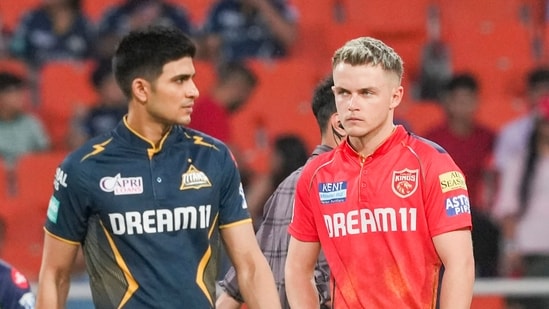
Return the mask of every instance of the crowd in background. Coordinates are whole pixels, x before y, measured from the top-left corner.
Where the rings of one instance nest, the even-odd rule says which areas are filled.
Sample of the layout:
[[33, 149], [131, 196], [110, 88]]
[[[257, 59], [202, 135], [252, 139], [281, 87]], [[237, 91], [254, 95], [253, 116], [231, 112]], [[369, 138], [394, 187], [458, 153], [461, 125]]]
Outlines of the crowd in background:
[[[23, 13], [14, 28], [3, 27], [0, 10], [0, 156], [9, 178], [16, 166], [18, 156], [41, 151], [69, 151], [93, 136], [109, 131], [126, 112], [125, 98], [114, 82], [109, 60], [119, 39], [129, 31], [154, 24], [170, 25], [183, 29], [198, 45], [197, 63], [207, 63], [211, 71], [201, 71], [202, 66], [197, 65], [197, 83], [208, 80], [207, 86], [197, 85], [201, 93], [191, 126], [219, 138], [230, 146], [239, 162], [254, 222], [261, 221], [263, 204], [281, 181], [306, 161], [311, 148], [310, 139], [316, 140], [316, 127], [309, 127], [313, 139], [298, 132], [263, 132], [261, 127], [234, 121], [235, 115], [246, 111], [251, 100], [262, 101], [254, 97], [254, 91], [272, 81], [260, 79], [257, 61], [271, 65], [281, 60], [296, 59], [304, 50], [315, 51], [315, 46], [302, 46], [315, 43], [313, 30], [302, 26], [309, 18], [297, 0], [213, 0], [202, 21], [194, 20], [185, 3], [191, 1], [125, 0], [106, 7], [99, 20], [92, 20], [85, 12], [82, 0], [41, 0], [29, 11]], [[407, 84], [411, 102], [435, 106], [433, 115], [422, 115], [420, 119], [430, 118], [428, 129], [410, 113], [396, 116], [411, 131], [432, 140], [451, 154], [466, 176], [474, 220], [473, 235], [478, 277], [517, 276], [549, 276], [549, 243], [544, 239], [548, 233], [549, 210], [546, 186], [549, 180], [549, 67], [543, 58], [546, 48], [538, 46], [543, 36], [542, 30], [529, 41], [537, 50], [524, 56], [531, 65], [512, 75], [522, 103], [515, 113], [496, 124], [483, 122], [478, 113], [486, 113], [484, 106], [511, 105], [511, 102], [488, 103], [485, 93], [500, 76], [484, 77], [476, 67], [452, 63], [452, 45], [445, 41], [435, 9], [425, 13], [423, 45], [410, 46], [417, 51], [418, 59], [407, 59], [407, 52], [403, 53], [405, 65], [411, 63]], [[94, 93], [93, 102], [64, 108], [74, 110], [61, 143], [55, 141], [40, 111], [42, 88], [40, 76], [48, 64], [62, 61], [89, 67], [86, 77]], [[249, 149], [243, 149], [238, 138], [250, 140], [269, 155], [259, 157], [261, 164], [249, 159]], [[285, 109], [255, 104], [253, 108], [274, 111], [284, 119]], [[345, 18], [336, 5], [346, 2], [333, 0], [333, 19]], [[535, 25], [540, 19], [531, 11], [520, 12]], [[343, 36], [350, 35], [334, 23], [330, 30]], [[72, 91], [59, 84], [57, 94], [61, 97]], [[6, 191], [10, 194], [17, 189], [8, 178]], [[318, 66], [328, 69], [330, 59], [328, 55]], [[310, 78], [297, 75], [281, 77], [287, 80]], [[300, 102], [280, 102], [280, 106], [296, 105]], [[497, 119], [498, 109], [488, 111]], [[526, 9], [530, 1], [522, 1]], [[281, 93], [290, 89], [275, 89]], [[312, 89], [301, 89], [310, 94]], [[503, 94], [509, 89], [498, 89]]]

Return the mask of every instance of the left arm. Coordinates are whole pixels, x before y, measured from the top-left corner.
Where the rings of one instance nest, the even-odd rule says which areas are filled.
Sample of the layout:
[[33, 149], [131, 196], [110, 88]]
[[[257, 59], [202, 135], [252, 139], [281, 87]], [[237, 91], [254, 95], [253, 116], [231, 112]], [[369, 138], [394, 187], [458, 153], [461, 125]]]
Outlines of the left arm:
[[442, 282], [440, 298], [440, 309], [466, 309], [470, 308], [473, 294], [473, 287], [475, 275], [474, 262], [471, 233], [469, 229], [462, 229], [455, 231], [448, 232], [433, 237], [435, 248], [445, 268]]
[[221, 232], [227, 252], [236, 271], [237, 276], [241, 293], [246, 303], [248, 308], [281, 308], [280, 302], [272, 272], [256, 240], [252, 224], [246, 223], [222, 229]]

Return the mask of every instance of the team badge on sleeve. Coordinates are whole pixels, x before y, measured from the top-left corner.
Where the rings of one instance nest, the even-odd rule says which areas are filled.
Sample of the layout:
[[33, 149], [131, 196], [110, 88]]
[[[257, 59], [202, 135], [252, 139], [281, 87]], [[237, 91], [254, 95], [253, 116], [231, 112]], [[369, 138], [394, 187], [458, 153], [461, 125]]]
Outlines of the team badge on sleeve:
[[416, 190], [418, 186], [418, 179], [419, 171], [418, 169], [412, 170], [406, 168], [399, 171], [393, 171], [392, 188], [393, 192], [399, 197], [404, 198], [411, 196]]

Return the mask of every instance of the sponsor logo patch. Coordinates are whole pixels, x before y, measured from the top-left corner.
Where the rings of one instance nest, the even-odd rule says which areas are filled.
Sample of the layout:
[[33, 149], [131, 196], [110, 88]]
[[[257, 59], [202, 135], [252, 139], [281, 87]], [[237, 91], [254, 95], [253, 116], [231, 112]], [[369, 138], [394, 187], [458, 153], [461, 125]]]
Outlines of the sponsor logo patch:
[[67, 184], [66, 182], [67, 178], [67, 174], [60, 168], [57, 168], [56, 171], [54, 179], [54, 187], [57, 192], [61, 186], [67, 188]]
[[199, 189], [205, 187], [211, 187], [211, 183], [209, 179], [205, 173], [199, 170], [193, 165], [191, 164], [189, 168], [182, 176], [182, 182], [179, 190], [195, 189]]
[[444, 193], [455, 190], [460, 189], [467, 189], [464, 176], [459, 172], [457, 171], [453, 171], [445, 173], [439, 175], [439, 179], [442, 191]]
[[445, 200], [445, 204], [446, 212], [447, 216], [451, 216], [450, 217], [466, 213], [470, 214], [471, 212], [469, 199], [467, 195], [461, 194], [461, 195], [450, 197]]
[[54, 223], [57, 223], [58, 214], [59, 210], [59, 206], [60, 204], [58, 200], [53, 196], [51, 196], [48, 207], [47, 212], [47, 216], [50, 221]]
[[395, 194], [401, 198], [405, 198], [410, 196], [417, 190], [418, 184], [419, 169], [411, 170], [407, 168], [399, 171], [393, 171], [392, 182], [392, 189]]
[[320, 200], [322, 204], [327, 204], [343, 202], [346, 200], [347, 190], [347, 181], [342, 182], [326, 183], [320, 183], [318, 186]]
[[112, 192], [116, 195], [128, 195], [139, 194], [143, 193], [143, 182], [142, 177], [122, 177], [120, 173], [113, 177], [109, 176], [101, 178], [99, 185], [101, 189], [105, 192]]

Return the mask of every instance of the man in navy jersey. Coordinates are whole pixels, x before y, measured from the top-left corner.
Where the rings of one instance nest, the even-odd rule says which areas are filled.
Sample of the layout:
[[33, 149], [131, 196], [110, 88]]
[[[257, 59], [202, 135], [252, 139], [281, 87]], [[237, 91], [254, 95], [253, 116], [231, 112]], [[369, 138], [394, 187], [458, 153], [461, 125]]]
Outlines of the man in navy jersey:
[[54, 179], [54, 192], [48, 206], [43, 258], [38, 288], [37, 309], [63, 308], [68, 293], [71, 268], [78, 249], [82, 244], [95, 307], [100, 308], [215, 308], [215, 282], [221, 239], [238, 273], [241, 291], [250, 308], [280, 308], [273, 276], [255, 238], [236, 164], [227, 147], [217, 139], [186, 127], [190, 122], [194, 102], [199, 93], [193, 81], [195, 46], [188, 37], [178, 30], [162, 27], [153, 27], [130, 33], [120, 42], [113, 59], [114, 72], [117, 82], [129, 100], [128, 113], [110, 134], [92, 139], [67, 157], [57, 170]]

